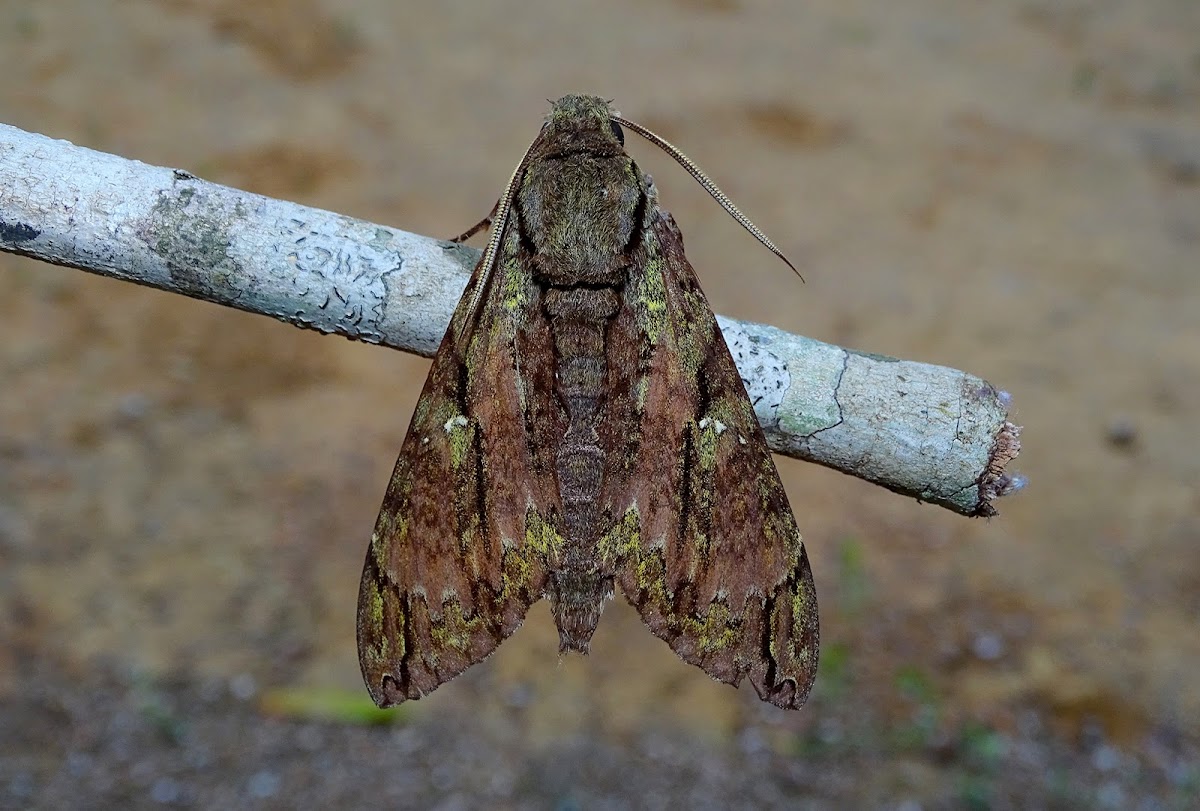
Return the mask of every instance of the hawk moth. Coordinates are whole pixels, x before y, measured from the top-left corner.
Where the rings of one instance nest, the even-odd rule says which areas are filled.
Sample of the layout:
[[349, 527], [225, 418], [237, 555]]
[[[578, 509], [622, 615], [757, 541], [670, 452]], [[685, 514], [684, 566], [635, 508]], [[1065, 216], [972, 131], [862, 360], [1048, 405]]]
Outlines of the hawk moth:
[[360, 588], [357, 629], [361, 669], [369, 692], [380, 707], [423, 696], [489, 654], [520, 625], [531, 603], [548, 597], [563, 651], [586, 652], [606, 601], [617, 586], [649, 628], [684, 659], [729, 685], [748, 679], [762, 699], [783, 708], [798, 708], [808, 696], [818, 664], [818, 620], [812, 574], [794, 517], [745, 389], [683, 247], [682, 236], [671, 216], [658, 206], [656, 187], [624, 150], [624, 126], [668, 150], [750, 233], [783, 259], [777, 248], [679, 151], [650, 131], [621, 117], [597, 96], [568, 95], [555, 103], [493, 211], [489, 241], [435, 357], [386, 493], [366, 557]]

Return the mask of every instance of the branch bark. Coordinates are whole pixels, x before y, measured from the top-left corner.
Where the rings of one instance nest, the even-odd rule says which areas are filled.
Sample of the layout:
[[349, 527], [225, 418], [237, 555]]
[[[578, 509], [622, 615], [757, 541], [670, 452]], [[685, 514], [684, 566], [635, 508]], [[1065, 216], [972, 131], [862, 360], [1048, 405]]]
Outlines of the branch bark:
[[[148, 165], [0, 124], [0, 250], [149, 286], [269, 316], [299, 326], [431, 357], [480, 253], [474, 249], [206, 182], [185, 171]], [[751, 323], [718, 318], [772, 448], [779, 453], [824, 465], [968, 516], [994, 516], [993, 500], [1023, 486], [1023, 478], [1006, 472], [1019, 450], [1019, 428], [1008, 421], [1009, 396], [977, 377], [952, 369], [855, 351]]]

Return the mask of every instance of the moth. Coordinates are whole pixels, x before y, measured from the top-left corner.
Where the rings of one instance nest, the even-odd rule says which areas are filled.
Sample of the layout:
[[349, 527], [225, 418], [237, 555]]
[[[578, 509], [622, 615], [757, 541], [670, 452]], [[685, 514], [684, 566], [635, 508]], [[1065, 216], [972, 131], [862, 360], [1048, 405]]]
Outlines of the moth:
[[548, 597], [562, 651], [586, 652], [606, 601], [617, 586], [656, 636], [713, 678], [735, 686], [747, 678], [762, 699], [785, 709], [805, 702], [818, 668], [818, 619], [813, 579], [802, 540], [760, 426], [670, 214], [659, 207], [653, 182], [624, 150], [624, 126], [671, 153], [741, 225], [786, 262], [782, 254], [689, 159], [666, 141], [616, 113], [599, 97], [571, 94], [556, 101], [489, 217], [461, 238], [491, 224], [490, 239], [438, 349], [390, 481], [366, 556], [358, 602], [357, 633], [361, 670], [371, 697], [382, 707], [421, 697], [483, 659], [518, 628], [532, 603]]

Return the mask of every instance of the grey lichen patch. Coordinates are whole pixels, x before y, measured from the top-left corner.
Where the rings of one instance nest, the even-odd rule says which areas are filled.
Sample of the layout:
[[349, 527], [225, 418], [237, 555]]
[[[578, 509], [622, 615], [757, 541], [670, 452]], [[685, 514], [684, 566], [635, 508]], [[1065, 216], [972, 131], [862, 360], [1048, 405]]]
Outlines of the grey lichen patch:
[[839, 398], [839, 387], [844, 375], [848, 360], [846, 352], [836, 347], [816, 342], [799, 343], [800, 356], [795, 359], [796, 364], [806, 370], [805, 376], [794, 378], [790, 387], [785, 391], [779, 422], [780, 429], [787, 435], [806, 438], [843, 423], [843, 411]]
[[231, 229], [248, 215], [240, 202], [229, 208], [190, 185], [176, 184], [172, 189], [160, 191], [158, 200], [137, 231], [143, 240], [165, 264], [172, 280], [181, 293], [232, 305], [254, 285], [253, 278], [229, 252], [232, 242]]
[[761, 424], [768, 429], [778, 424], [781, 410], [787, 391], [792, 387], [792, 378], [785, 360], [778, 351], [780, 346], [775, 339], [783, 334], [773, 328], [761, 325], [739, 322], [717, 315], [719, 326], [745, 386], [752, 405]]

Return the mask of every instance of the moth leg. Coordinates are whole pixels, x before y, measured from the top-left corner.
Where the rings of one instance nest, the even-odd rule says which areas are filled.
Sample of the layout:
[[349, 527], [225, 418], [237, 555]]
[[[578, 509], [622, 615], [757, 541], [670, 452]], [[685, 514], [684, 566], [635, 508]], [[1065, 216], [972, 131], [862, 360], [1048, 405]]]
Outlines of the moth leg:
[[456, 243], [461, 243], [466, 241], [476, 234], [483, 230], [491, 227], [498, 209], [500, 201], [498, 199], [488, 215], [475, 225], [461, 234], [449, 240]]

